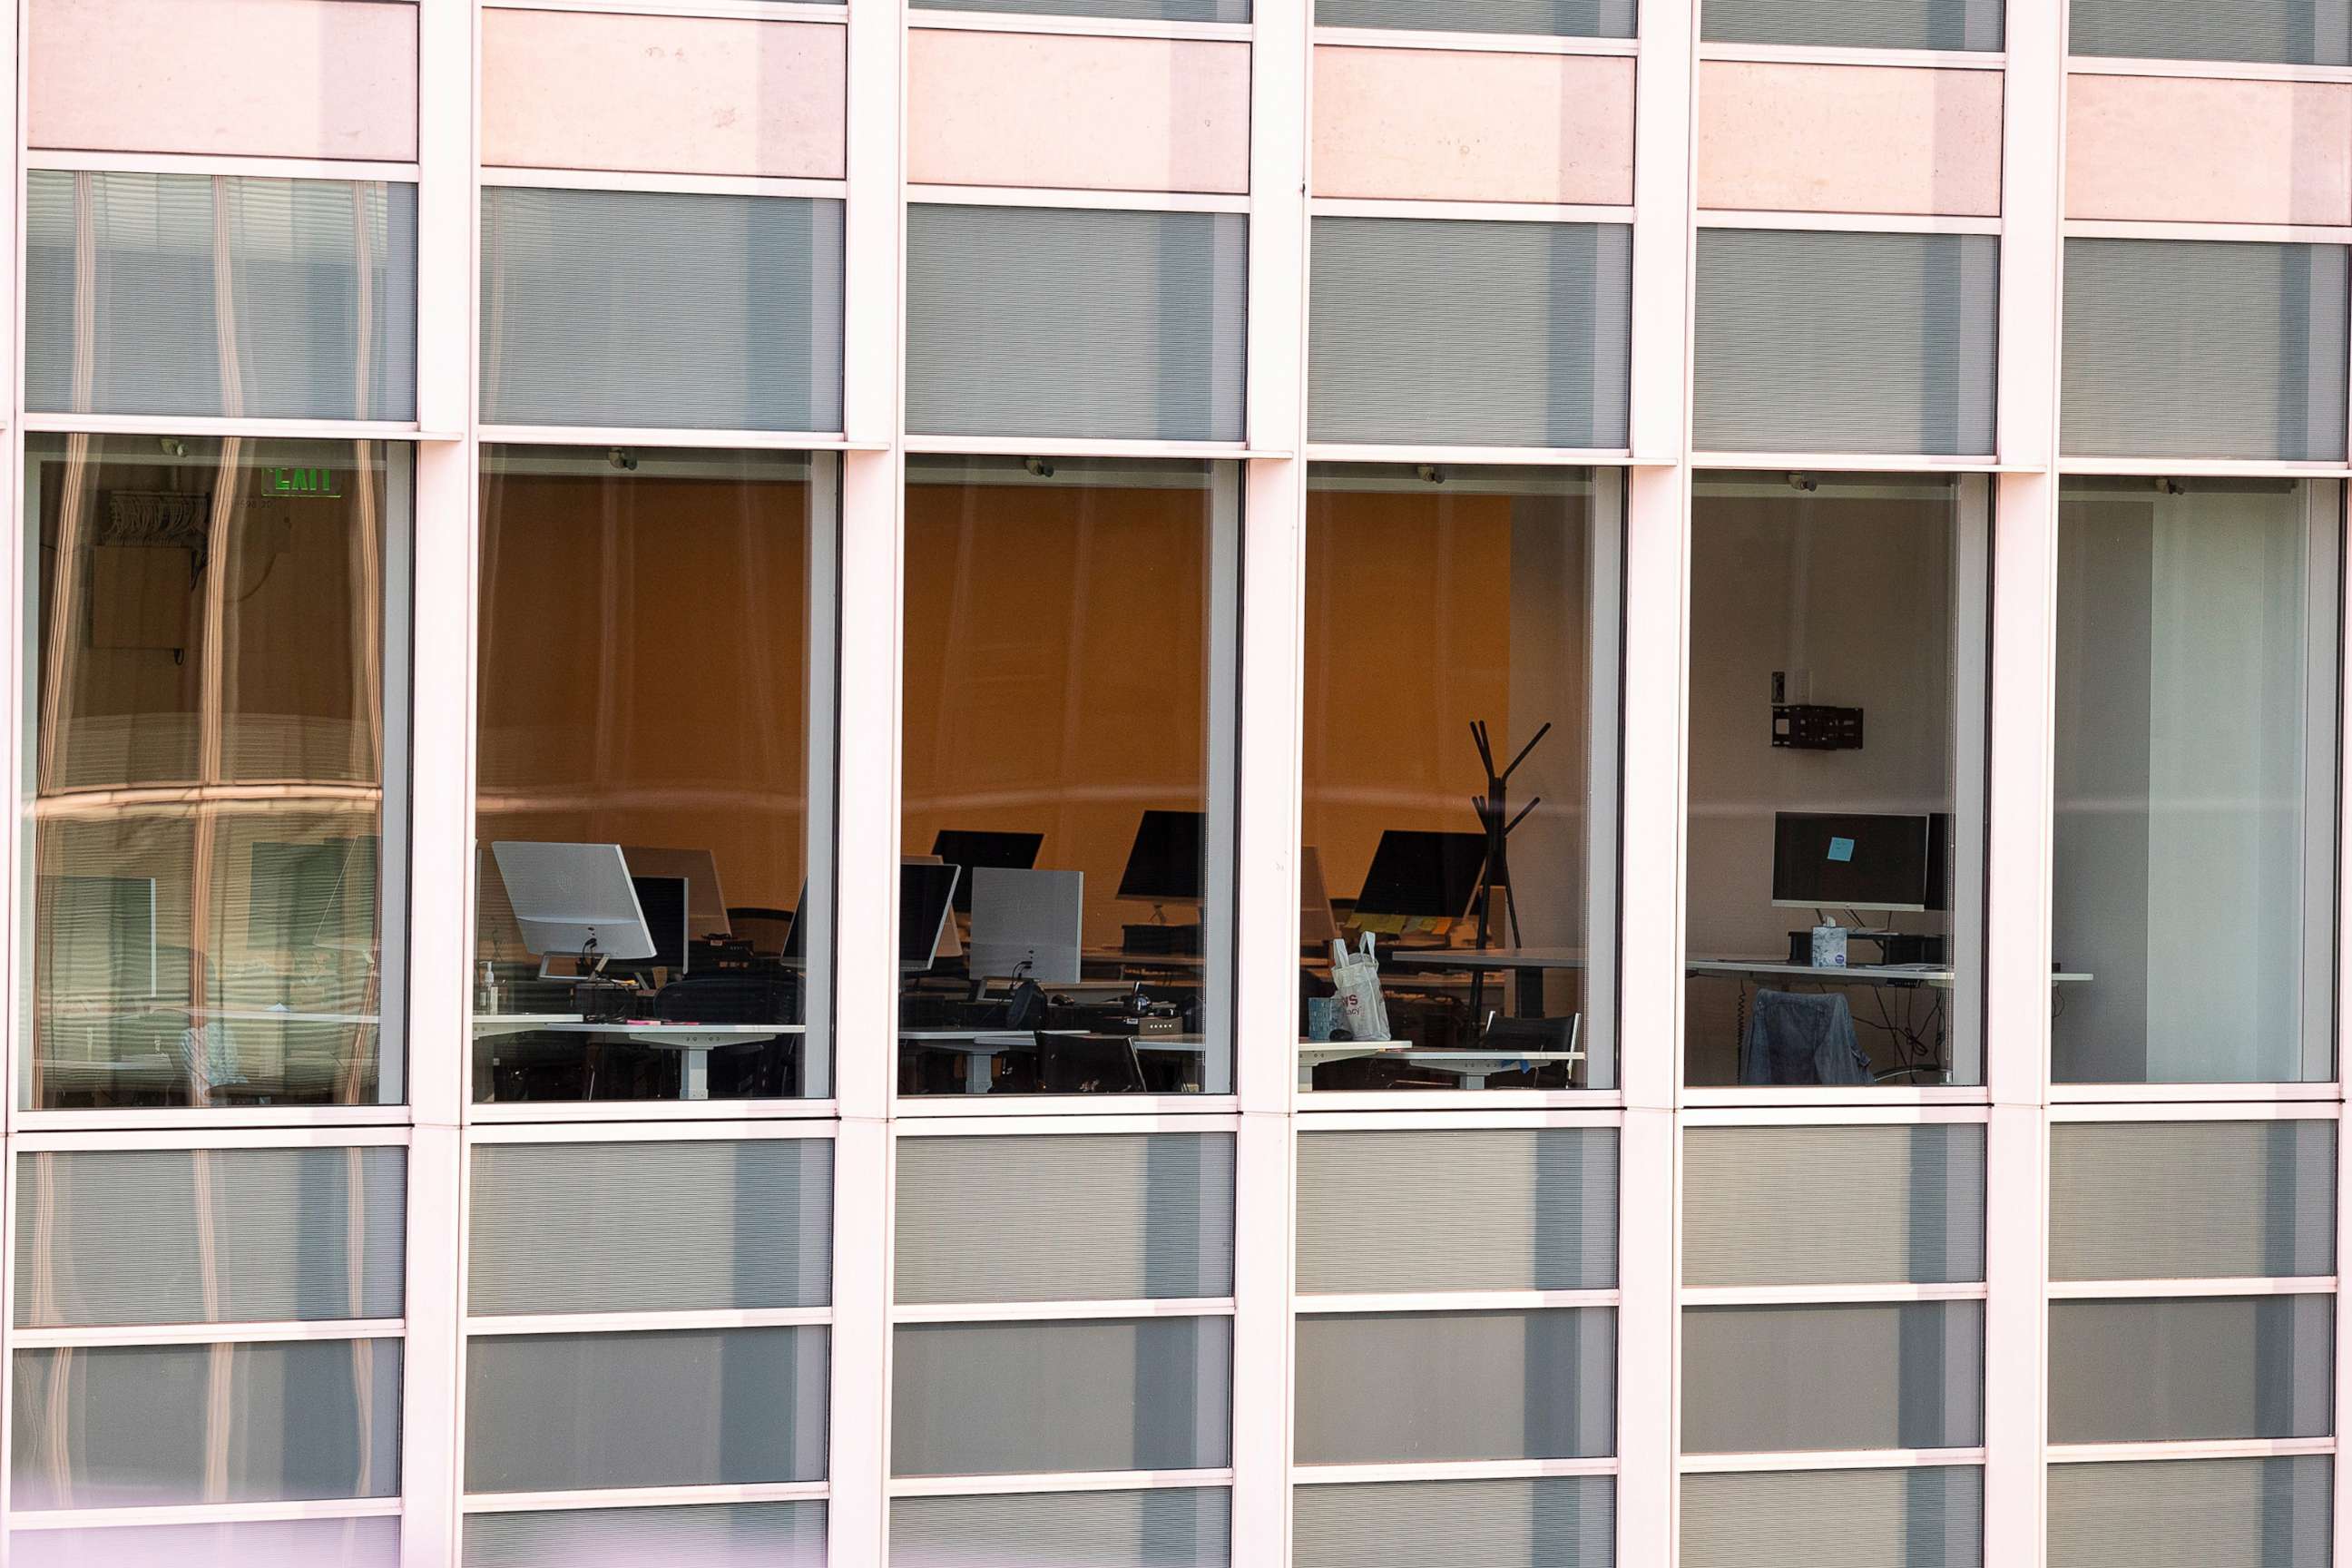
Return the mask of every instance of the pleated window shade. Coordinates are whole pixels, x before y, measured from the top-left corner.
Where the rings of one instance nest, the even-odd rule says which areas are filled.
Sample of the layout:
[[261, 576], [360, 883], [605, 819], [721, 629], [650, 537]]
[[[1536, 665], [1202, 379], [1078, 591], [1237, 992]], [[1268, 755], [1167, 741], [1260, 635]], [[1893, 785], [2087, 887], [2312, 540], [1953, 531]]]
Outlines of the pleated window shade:
[[467, 1344], [465, 1471], [469, 1492], [505, 1492], [813, 1481], [825, 1477], [829, 1333], [820, 1325], [644, 1332], [474, 1336]]
[[467, 1309], [476, 1315], [761, 1309], [822, 1306], [831, 1296], [832, 1141], [812, 1138], [678, 1142], [483, 1144], [474, 1150]]
[[2068, 47], [2075, 55], [2326, 66], [2352, 65], [2352, 0], [2072, 0]]
[[1314, 1464], [1587, 1458], [1614, 1451], [1616, 1313], [1609, 1308], [1525, 1311], [1302, 1314], [1297, 1322], [1296, 1447], [1298, 1463]]
[[1241, 214], [1068, 209], [914, 204], [908, 210], [906, 388], [908, 429], [925, 434], [1239, 441], [1243, 435], [1247, 219]]
[[658, 1564], [689, 1565], [693, 1568], [823, 1568], [826, 1561], [826, 1504], [813, 1500], [469, 1514], [464, 1521], [463, 1568], [650, 1568]]
[[971, 1303], [1226, 1297], [1233, 1292], [1234, 1140], [1230, 1133], [903, 1138], [898, 1145], [895, 1291], [900, 1303]]
[[1692, 1128], [1685, 1134], [1684, 1279], [1693, 1287], [1959, 1282], [1985, 1279], [1985, 1128], [1979, 1124], [1930, 1124], [1901, 1127]]
[[1783, 46], [1928, 49], [1948, 51], [1996, 50], [2003, 47], [2003, 0], [1704, 0], [1701, 27], [1704, 41]]
[[1698, 235], [1696, 347], [1696, 443], [1705, 450], [1784, 453], [1987, 456], [1993, 452], [1999, 238], [1993, 236], [1706, 228]]
[[1312, 220], [1308, 411], [1311, 437], [1318, 441], [1617, 449], [1628, 444], [1632, 234], [1631, 226], [1326, 216]]
[[415, 418], [416, 197], [414, 184], [35, 169], [26, 175], [26, 396], [28, 408], [48, 412], [383, 420]]
[[1294, 1489], [1294, 1568], [1607, 1568], [1615, 1560], [1615, 1483], [1612, 1477], [1580, 1477], [1305, 1485]]
[[1231, 1561], [1231, 1496], [1223, 1489], [1164, 1489], [900, 1499], [889, 1504], [889, 1568], [1224, 1568]]
[[1636, 0], [1316, 0], [1315, 19], [1318, 26], [1538, 36], [1633, 37], [1636, 20]]
[[2054, 1568], [2327, 1568], [2331, 1555], [2332, 1460], [2326, 1456], [2288, 1457], [2053, 1465], [2048, 1473], [2048, 1563]]
[[2057, 1443], [2259, 1439], [2325, 1436], [2332, 1430], [2333, 1297], [2318, 1293], [2186, 1299], [2054, 1301], [2050, 1308], [2050, 1436]]
[[291, 1501], [396, 1496], [399, 1490], [402, 1341], [388, 1339], [21, 1350], [13, 1357], [11, 1505], [19, 1510]]
[[2340, 461], [2347, 453], [2347, 273], [2352, 249], [2343, 246], [2256, 242], [2072, 239], [2065, 243], [2061, 447], [2069, 455]]
[[[1487, 1130], [1314, 1132], [1299, 1137], [1297, 1278], [1299, 1292], [1328, 1294], [1451, 1290], [1609, 1289], [1617, 1279], [1618, 1135], [1612, 1129], [1491, 1129]], [[1480, 1200], [1468, 1205], [1416, 1204], [1393, 1194], [1449, 1190], [1476, 1192]]]
[[831, 432], [842, 428], [844, 204], [837, 200], [777, 196], [488, 187], [481, 194], [481, 417], [495, 424]]
[[1693, 1454], [1968, 1447], [1982, 1442], [1984, 1307], [1979, 1300], [1685, 1309], [1683, 1315], [1683, 1450]]
[[1920, 1467], [1860, 1470], [1695, 1474], [1681, 1481], [1681, 1568], [1971, 1568], [1982, 1561], [1983, 1475], [1975, 1467]]
[[2336, 1269], [2336, 1124], [2316, 1119], [2200, 1122], [2160, 1121], [2063, 1125], [2052, 1129], [2051, 1266], [2052, 1278], [2063, 1280], [2159, 1279], [2332, 1275]]
[[1246, 23], [1252, 19], [1250, 0], [926, 0], [927, 4], [946, 9], [1013, 15], [1079, 16], [1127, 21], [1157, 22]]
[[18, 1568], [210, 1568], [215, 1564], [234, 1564], [236, 1568], [398, 1568], [400, 1561], [400, 1520], [379, 1518], [268, 1521], [16, 1532], [12, 1539], [12, 1563]]

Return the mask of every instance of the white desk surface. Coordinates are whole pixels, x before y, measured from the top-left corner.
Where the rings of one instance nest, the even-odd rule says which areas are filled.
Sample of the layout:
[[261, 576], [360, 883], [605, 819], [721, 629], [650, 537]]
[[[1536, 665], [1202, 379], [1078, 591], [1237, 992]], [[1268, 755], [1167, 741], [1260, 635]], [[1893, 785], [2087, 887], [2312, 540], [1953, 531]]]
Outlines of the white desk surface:
[[1381, 962], [1384, 966], [1451, 970], [1478, 969], [1581, 970], [1585, 965], [1585, 951], [1580, 948], [1553, 947], [1496, 948], [1394, 949], [1381, 955]]
[[[1691, 975], [1748, 975], [1798, 978], [1834, 984], [1879, 984], [1906, 982], [1949, 987], [1955, 981], [1955, 971], [1948, 966], [1853, 964], [1840, 968], [1790, 963], [1784, 960], [1727, 958], [1689, 959], [1684, 967]], [[2081, 984], [2094, 980], [2089, 973], [2059, 972], [2052, 974], [2053, 983]]]
[[694, 1049], [729, 1042], [805, 1033], [805, 1025], [669, 1022], [642, 1018], [589, 1024], [578, 1014], [491, 1014], [475, 1016], [472, 1033], [478, 1038], [532, 1032], [559, 1033], [627, 1038], [635, 1042], [673, 1048]]

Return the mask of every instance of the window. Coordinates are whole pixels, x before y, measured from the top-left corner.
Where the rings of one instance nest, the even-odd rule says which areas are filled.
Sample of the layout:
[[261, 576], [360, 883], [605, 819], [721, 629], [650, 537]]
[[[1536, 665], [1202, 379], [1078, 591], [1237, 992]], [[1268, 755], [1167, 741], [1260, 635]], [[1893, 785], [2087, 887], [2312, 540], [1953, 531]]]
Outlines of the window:
[[33, 434], [26, 448], [27, 850], [29, 1025], [21, 1104], [33, 1109], [399, 1104], [404, 1043], [410, 471], [408, 447], [371, 442]]
[[473, 1092], [478, 1102], [823, 1098], [830, 1092], [836, 467], [832, 458], [763, 452], [486, 447], [482, 459]]
[[2352, 65], [2352, 5], [2346, 0], [2237, 0], [2223, 7], [2201, 0], [2072, 0], [2068, 47], [2078, 55], [2325, 66]]
[[1451, 5], [1424, 0], [1316, 0], [1314, 14], [1317, 26], [1542, 36], [1632, 37], [1634, 32], [1636, 0], [1457, 0]]
[[1999, 50], [2003, 43], [2003, 0], [1704, 0], [1701, 34], [1705, 42], [1799, 47], [1945, 50]]
[[[1615, 471], [1321, 464], [1310, 469], [1307, 552], [1300, 1088], [1320, 1089], [1589, 1089], [1614, 1086], [1618, 723], [1622, 481]], [[1349, 955], [1335, 967], [1334, 941]]]
[[1695, 480], [1691, 566], [1685, 1080], [1692, 1085], [1915, 1087], [1980, 1083], [1990, 515], [1981, 480], [1801, 473], [1702, 473]]
[[2060, 508], [2053, 915], [2057, 986], [2052, 1073], [2060, 1083], [2311, 1082], [2332, 1078], [2341, 485], [2327, 480], [2082, 479], [2063, 487]]
[[1038, 458], [910, 458], [906, 489], [899, 968], [899, 1092], [906, 1094], [1230, 1093], [1240, 472], [1238, 464]]

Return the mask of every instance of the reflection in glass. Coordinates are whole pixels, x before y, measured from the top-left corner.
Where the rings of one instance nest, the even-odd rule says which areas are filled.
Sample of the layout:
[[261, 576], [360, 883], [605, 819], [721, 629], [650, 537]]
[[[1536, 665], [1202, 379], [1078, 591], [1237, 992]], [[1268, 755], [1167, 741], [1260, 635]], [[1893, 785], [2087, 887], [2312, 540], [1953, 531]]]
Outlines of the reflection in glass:
[[[1299, 1084], [1318, 1089], [1568, 1089], [1613, 1086], [1622, 483], [1587, 470], [1318, 464], [1311, 472], [1307, 514]], [[1365, 942], [1374, 944], [1374, 969], [1360, 963]], [[1334, 939], [1352, 956], [1335, 968]]]
[[379, 443], [35, 435], [26, 446], [27, 658], [27, 845], [20, 907], [29, 911], [29, 1061], [21, 1102], [34, 1108], [399, 1103], [407, 713], [409, 449]]
[[2061, 493], [2057, 612], [2053, 953], [2059, 970], [2091, 973], [2091, 983], [2058, 986], [2052, 1074], [2063, 1082], [2290, 1082], [2332, 1078], [2341, 485], [2331, 481], [2071, 479]]
[[483, 450], [472, 1086], [477, 1101], [737, 1100], [828, 1094], [836, 469], [833, 459], [789, 453], [500, 447]]
[[1982, 1083], [1982, 963], [1990, 521], [1984, 481], [1868, 475], [1711, 473], [1694, 481], [1690, 596], [1685, 1076], [1691, 1085], [1914, 1087]]
[[1240, 474], [1234, 463], [1045, 458], [914, 458], [908, 464], [905, 527], [898, 1089], [904, 1094], [1229, 1093]]

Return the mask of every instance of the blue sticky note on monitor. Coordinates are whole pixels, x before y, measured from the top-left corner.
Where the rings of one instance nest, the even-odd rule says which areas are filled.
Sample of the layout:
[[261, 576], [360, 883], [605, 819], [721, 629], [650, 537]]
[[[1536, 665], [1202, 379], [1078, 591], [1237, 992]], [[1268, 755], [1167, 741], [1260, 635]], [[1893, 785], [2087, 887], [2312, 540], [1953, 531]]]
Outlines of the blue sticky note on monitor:
[[1852, 861], [1856, 843], [1852, 837], [1831, 837], [1826, 858], [1830, 862], [1847, 863]]

